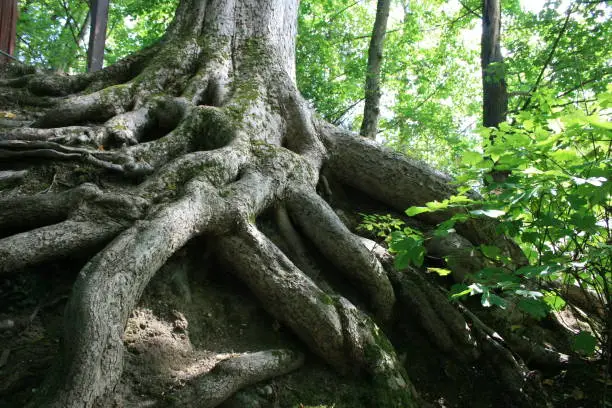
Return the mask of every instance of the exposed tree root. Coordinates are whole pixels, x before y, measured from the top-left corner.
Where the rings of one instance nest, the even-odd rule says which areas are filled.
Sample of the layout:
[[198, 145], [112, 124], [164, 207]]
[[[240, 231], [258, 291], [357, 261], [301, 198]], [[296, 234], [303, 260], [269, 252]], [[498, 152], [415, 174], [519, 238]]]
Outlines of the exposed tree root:
[[367, 293], [373, 308], [383, 321], [390, 320], [395, 302], [395, 296], [393, 289], [385, 272], [376, 258], [344, 225], [326, 202], [313, 191], [309, 193], [300, 191], [290, 195], [288, 203], [291, 214], [297, 223], [312, 242], [318, 247], [320, 251], [344, 273]]
[[32, 230], [25, 233], [17, 234], [0, 240], [0, 256], [4, 260], [0, 265], [0, 276], [12, 272], [48, 261], [69, 256], [75, 253], [86, 253], [107, 242], [124, 228], [121, 224], [113, 223], [103, 224], [99, 222], [85, 222], [65, 221], [61, 223]]
[[247, 353], [235, 356], [231, 356], [221, 361], [209, 372], [204, 375], [195, 378], [177, 393], [181, 402], [175, 406], [179, 407], [194, 407], [209, 408], [216, 407], [242, 388], [292, 371], [298, 368], [303, 364], [304, 358], [302, 354], [287, 350], [269, 350], [253, 353]]
[[372, 375], [375, 381], [383, 387], [382, 394], [386, 393], [385, 400], [392, 406], [413, 406], [416, 394], [395, 354], [391, 345], [382, 332], [369, 317], [358, 310], [347, 300], [339, 296], [330, 296], [294, 266], [276, 246], [252, 226], [248, 226], [241, 236], [228, 237], [219, 243], [219, 250], [223, 255], [223, 259], [232, 266], [237, 275], [245, 282], [272, 315], [289, 326], [314, 351], [341, 371], [347, 372], [356, 366]]
[[[522, 394], [526, 369], [485, 327], [466, 317], [418, 270], [395, 271], [387, 250], [352, 233], [316, 190], [323, 166], [338, 180], [397, 210], [453, 195], [448, 177], [418, 162], [317, 120], [296, 90], [293, 75], [293, 40], [295, 5], [285, 1], [267, 5], [275, 10], [267, 15], [251, 2], [184, 2], [177, 12], [177, 20], [161, 43], [99, 74], [61, 78], [36, 75], [5, 81], [4, 85], [25, 87], [35, 93], [66, 96], [29, 127], [9, 129], [0, 134], [0, 158], [33, 163], [76, 162], [109, 171], [103, 187], [84, 183], [60, 192], [26, 196], [16, 193], [1, 199], [0, 226], [13, 234], [0, 240], [0, 275], [9, 274], [77, 252], [98, 249], [108, 242], [80, 271], [66, 310], [61, 358], [31, 406], [88, 408], [112, 392], [123, 370], [123, 333], [128, 316], [154, 273], [177, 251], [195, 236], [206, 236], [213, 242], [218, 256], [250, 288], [271, 315], [287, 326], [313, 351], [343, 373], [364, 372], [372, 378], [380, 407], [415, 407], [423, 405], [384, 331], [400, 316], [426, 332], [441, 351], [464, 362], [489, 361], [499, 364], [500, 379], [514, 393]], [[215, 406], [243, 386], [297, 368], [302, 358], [289, 351], [248, 354], [224, 361], [208, 375], [194, 380], [177, 394], [186, 405]], [[454, 256], [471, 245], [498, 241], [491, 223], [461, 225], [455, 242], [439, 242], [430, 250], [439, 257]], [[369, 306], [362, 311], [323, 280], [321, 268], [305, 248], [315, 246], [323, 257], [360, 291]], [[276, 226], [285, 240], [286, 254], [256, 227], [256, 218], [268, 210], [276, 210]], [[475, 269], [474, 259], [449, 263], [461, 280]], [[439, 222], [441, 215], [423, 215], [425, 223]], [[249, 18], [265, 19], [257, 28], [246, 24]], [[520, 258], [513, 243], [503, 243], [509, 252]], [[13, 178], [27, 186], [29, 175], [21, 174]], [[322, 182], [329, 197], [331, 188], [325, 177]]]

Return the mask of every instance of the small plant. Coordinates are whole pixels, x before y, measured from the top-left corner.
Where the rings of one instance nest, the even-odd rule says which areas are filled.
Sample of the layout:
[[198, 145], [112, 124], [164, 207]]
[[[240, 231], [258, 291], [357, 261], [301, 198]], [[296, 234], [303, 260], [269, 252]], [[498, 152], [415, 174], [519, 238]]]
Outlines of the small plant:
[[424, 239], [423, 234], [419, 231], [406, 226], [403, 221], [388, 214], [384, 215], [374, 214], [360, 214], [363, 218], [362, 223], [356, 228], [360, 231], [365, 231], [383, 239], [387, 244], [391, 253], [395, 254], [395, 267], [402, 270], [412, 264], [419, 267], [423, 264], [425, 253], [425, 249], [423, 245]]
[[367, 232], [385, 240], [390, 236], [392, 232], [401, 230], [405, 223], [403, 221], [388, 214], [384, 215], [376, 214], [367, 214], [362, 213], [358, 214], [362, 217], [362, 221], [357, 228], [358, 231]]

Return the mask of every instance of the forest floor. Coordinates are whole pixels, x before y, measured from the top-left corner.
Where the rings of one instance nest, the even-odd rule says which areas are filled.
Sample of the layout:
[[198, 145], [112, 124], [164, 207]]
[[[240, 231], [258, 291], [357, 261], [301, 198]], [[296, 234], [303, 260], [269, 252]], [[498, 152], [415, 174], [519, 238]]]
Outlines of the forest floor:
[[[124, 335], [126, 351], [124, 374], [111, 399], [101, 403], [99, 407], [166, 407], [177, 401], [173, 391], [179, 389], [192, 378], [208, 371], [220, 360], [237, 353], [276, 348], [288, 348], [306, 353], [306, 365], [292, 373], [246, 388], [224, 403], [225, 408], [319, 407], [352, 408], [377, 406], [371, 401], [367, 379], [341, 376], [305, 349], [291, 332], [268, 315], [246, 288], [214, 261], [214, 257], [201, 250], [205, 243], [194, 242], [171, 258], [148, 286], [137, 308], [130, 316]], [[22, 407], [37, 390], [57, 353], [62, 327], [62, 314], [70, 291], [70, 287], [85, 259], [72, 259], [44, 268], [25, 272], [13, 278], [0, 281], [0, 406], [8, 408]], [[425, 399], [437, 407], [514, 407], [513, 401], [499, 399], [497, 386], [475, 365], [469, 371], [435, 349], [420, 332], [399, 327], [393, 340], [412, 380]], [[599, 369], [579, 364], [570, 370], [553, 373], [541, 373], [550, 407], [584, 408], [600, 406], [603, 384], [597, 380]]]

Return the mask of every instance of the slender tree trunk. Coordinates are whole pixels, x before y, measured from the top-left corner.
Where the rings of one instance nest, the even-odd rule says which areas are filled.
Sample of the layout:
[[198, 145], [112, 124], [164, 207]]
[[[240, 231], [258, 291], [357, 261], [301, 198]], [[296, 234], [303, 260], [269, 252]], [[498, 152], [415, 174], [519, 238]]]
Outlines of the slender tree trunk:
[[92, 0], [90, 9], [91, 21], [87, 68], [88, 72], [94, 72], [102, 68], [104, 60], [104, 50], [106, 39], [106, 35], [108, 15], [109, 0]]
[[378, 0], [377, 7], [376, 16], [369, 48], [368, 53], [368, 58], [365, 89], [365, 100], [364, 115], [360, 132], [362, 136], [374, 139], [376, 138], [380, 108], [381, 88], [380, 90], [381, 76], [381, 69], [383, 57], [383, 49], [390, 6], [390, 0]]
[[483, 0], [482, 32], [481, 47], [481, 57], [483, 92], [483, 125], [486, 127], [496, 127], [502, 122], [506, 120], [508, 104], [503, 59], [500, 42], [501, 24], [501, 0]]
[[88, 11], [85, 17], [85, 19], [77, 36], [76, 43], [78, 49], [84, 49], [87, 40], [89, 36], [91, 27], [91, 13], [92, 12]]
[[[483, 94], [483, 126], [497, 128], [499, 124], [505, 121], [508, 108], [508, 98], [505, 77], [505, 70], [501, 48], [501, 0], [483, 0], [482, 28], [481, 47], [481, 59]], [[493, 171], [491, 175], [495, 181], [503, 181], [507, 176], [508, 172]], [[495, 142], [492, 138], [490, 142]]]
[[[18, 18], [17, 0], [0, 0], [0, 50], [4, 53], [12, 56], [14, 52], [16, 36], [16, 26]], [[0, 64], [8, 63], [11, 59], [7, 56], [0, 53]]]

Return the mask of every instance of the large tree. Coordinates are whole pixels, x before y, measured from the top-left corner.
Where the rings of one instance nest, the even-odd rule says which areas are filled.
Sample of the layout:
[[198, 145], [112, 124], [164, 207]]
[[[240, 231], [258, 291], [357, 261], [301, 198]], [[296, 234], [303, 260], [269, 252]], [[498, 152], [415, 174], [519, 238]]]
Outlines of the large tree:
[[[30, 405], [44, 407], [90, 407], [104, 402], [118, 382], [124, 365], [123, 333], [129, 316], [151, 278], [169, 258], [195, 237], [206, 236], [216, 258], [249, 287], [270, 314], [291, 329], [311, 350], [341, 372], [358, 371], [372, 377], [376, 406], [413, 407], [424, 405], [387, 337], [397, 319], [425, 331], [434, 345], [462, 364], [487, 364], [513, 397], [526, 400], [526, 369], [518, 355], [542, 362], [554, 358], [526, 342], [506, 343], [472, 313], [449, 304], [445, 295], [416, 269], [395, 270], [385, 248], [352, 232], [335, 211], [354, 196], [366, 196], [384, 208], [401, 211], [410, 206], [447, 198], [453, 193], [449, 178], [419, 162], [322, 121], [311, 110], [296, 88], [294, 54], [298, 0], [182, 0], [167, 33], [158, 43], [100, 71], [76, 76], [28, 74], [2, 80], [4, 100], [37, 107], [42, 112], [33, 123], [0, 133], [0, 156], [15, 168], [2, 173], [3, 180], [17, 185], [1, 194], [0, 228], [8, 233], [0, 241], [0, 275], [10, 277], [29, 266], [43, 265], [78, 252], [98, 250], [79, 273], [65, 311], [60, 356]], [[247, 355], [227, 360], [177, 397], [185, 406], [215, 406], [241, 386], [295, 369], [302, 360], [298, 354], [286, 350]], [[520, 260], [514, 245], [495, 238], [494, 225], [485, 220], [457, 225], [458, 233], [432, 241], [431, 254], [455, 256], [454, 269], [465, 272], [480, 261], [462, 251], [472, 245], [496, 242]], [[325, 281], [322, 264], [330, 264], [358, 288], [362, 298], [357, 307]], [[41, 181], [42, 168], [53, 165], [71, 181], [43, 194], [30, 194]], [[258, 219], [270, 213], [284, 245], [263, 233]], [[421, 228], [440, 221], [439, 215], [422, 215]], [[69, 178], [78, 170], [80, 175], [97, 175], [80, 184], [81, 177]]]

